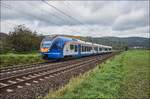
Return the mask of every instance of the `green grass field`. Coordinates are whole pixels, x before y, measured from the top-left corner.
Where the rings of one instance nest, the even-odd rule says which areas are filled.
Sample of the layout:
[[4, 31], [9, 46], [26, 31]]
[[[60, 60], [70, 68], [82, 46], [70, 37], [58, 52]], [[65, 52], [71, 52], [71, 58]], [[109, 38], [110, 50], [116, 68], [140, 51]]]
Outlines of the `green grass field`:
[[64, 87], [58, 90], [58, 91], [51, 92], [44, 98], [47, 99], [64, 99], [69, 98], [73, 99], [88, 98], [93, 98], [91, 99], [100, 98], [108, 98], [106, 99], [115, 98], [129, 98], [134, 99], [132, 98], [137, 98], [141, 99], [141, 98], [145, 99], [149, 99], [150, 97], [150, 80], [149, 76], [150, 72], [150, 62], [149, 64], [150, 56], [150, 51], [138, 50], [134, 50], [130, 51], [124, 52], [122, 54], [117, 56], [114, 58], [109, 60], [105, 63], [102, 64], [98, 66], [94, 69], [76, 78], [71, 79], [69, 83]]
[[45, 60], [42, 60], [40, 54], [38, 53], [34, 53], [26, 54], [28, 53], [24, 54], [19, 54], [9, 53], [7, 54], [0, 54], [0, 68], [4, 68], [12, 65], [27, 64], [38, 62], [42, 62]]

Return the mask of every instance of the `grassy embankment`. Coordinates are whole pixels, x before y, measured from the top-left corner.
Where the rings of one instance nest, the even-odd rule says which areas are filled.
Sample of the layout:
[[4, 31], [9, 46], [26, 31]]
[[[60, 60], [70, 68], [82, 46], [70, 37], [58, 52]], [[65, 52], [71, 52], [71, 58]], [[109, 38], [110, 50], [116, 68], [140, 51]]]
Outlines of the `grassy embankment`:
[[30, 53], [20, 54], [12, 53], [9, 53], [5, 54], [0, 54], [0, 68], [4, 68], [12, 65], [27, 64], [38, 62], [43, 62], [43, 60], [41, 58], [40, 53]]
[[125, 52], [118, 56], [117, 56], [111, 60], [109, 60], [105, 63], [100, 65], [93, 70], [92, 70], [85, 74], [76, 78], [74, 78], [70, 80], [69, 84], [59, 90], [54, 92], [50, 92], [45, 98], [46, 99], [53, 99], [58, 98], [58, 99], [62, 98], [64, 99], [69, 98], [73, 99], [88, 98], [94, 98], [92, 99], [99, 98], [109, 98], [107, 99], [114, 98], [129, 98], [133, 99], [134, 98], [138, 98], [149, 99], [150, 97], [150, 86], [149, 79], [150, 81], [149, 74], [150, 62], [149, 64], [150, 55], [149, 57], [150, 51], [144, 51], [141, 50], [137, 51], [129, 51]]

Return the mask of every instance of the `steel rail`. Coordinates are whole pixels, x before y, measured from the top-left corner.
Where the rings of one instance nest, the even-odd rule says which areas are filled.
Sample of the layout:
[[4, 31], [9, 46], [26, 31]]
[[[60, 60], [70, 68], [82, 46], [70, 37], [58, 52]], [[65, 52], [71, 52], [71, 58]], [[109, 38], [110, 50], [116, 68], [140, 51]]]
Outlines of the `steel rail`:
[[[11, 81], [10, 80], [13, 82], [15, 83], [8, 84], [5, 86], [1, 86], [0, 89], [1, 92], [8, 90], [7, 89], [16, 87], [16, 85], [20, 85], [31, 82], [31, 81], [42, 78], [46, 76], [56, 74], [64, 71], [70, 69], [77, 67], [77, 66], [89, 64], [91, 62], [95, 62], [98, 60], [96, 59], [93, 59], [86, 61], [72, 65], [70, 65], [60, 68], [56, 68], [52, 70], [42, 73], [40, 75], [29, 77], [31, 78], [27, 77], [29, 79], [24, 79], [21, 77], [17, 77], [5, 79], [6, 82], [6, 80], [9, 81], [7, 80]], [[17, 82], [11, 80], [16, 80], [14, 79], [23, 79]]]

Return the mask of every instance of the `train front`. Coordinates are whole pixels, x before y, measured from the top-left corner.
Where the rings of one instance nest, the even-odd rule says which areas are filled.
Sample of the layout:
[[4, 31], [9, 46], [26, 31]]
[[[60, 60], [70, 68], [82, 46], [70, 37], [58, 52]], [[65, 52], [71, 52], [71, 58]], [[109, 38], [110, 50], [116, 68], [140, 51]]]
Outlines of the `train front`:
[[42, 40], [41, 44], [40, 49], [43, 59], [49, 60], [52, 59], [59, 59], [63, 58], [63, 45], [64, 45], [61, 38], [57, 37], [46, 37]]

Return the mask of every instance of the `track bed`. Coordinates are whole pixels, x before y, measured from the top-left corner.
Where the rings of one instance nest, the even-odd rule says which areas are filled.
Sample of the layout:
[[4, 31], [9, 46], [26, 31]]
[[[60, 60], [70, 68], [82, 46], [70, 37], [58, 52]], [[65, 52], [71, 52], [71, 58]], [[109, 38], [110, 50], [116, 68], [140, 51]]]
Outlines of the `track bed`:
[[109, 53], [111, 54], [107, 54], [87, 57], [79, 59], [71, 60], [62, 62], [47, 64], [41, 65], [43, 66], [38, 66], [26, 69], [21, 70], [21, 69], [15, 72], [11, 71], [8, 75], [8, 73], [5, 73], [1, 74], [0, 84], [1, 98], [4, 99], [17, 99], [19, 98], [24, 99], [31, 98], [29, 99], [35, 98], [38, 96], [43, 96], [51, 90], [57, 89], [58, 88], [64, 85], [68, 82], [70, 78], [85, 72], [95, 67], [96, 65], [96, 64], [100, 63], [113, 56], [117, 54], [118, 53]]

